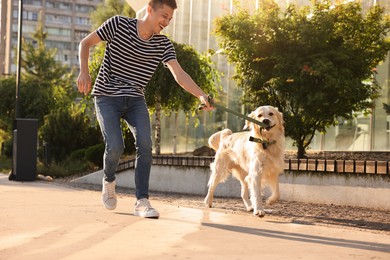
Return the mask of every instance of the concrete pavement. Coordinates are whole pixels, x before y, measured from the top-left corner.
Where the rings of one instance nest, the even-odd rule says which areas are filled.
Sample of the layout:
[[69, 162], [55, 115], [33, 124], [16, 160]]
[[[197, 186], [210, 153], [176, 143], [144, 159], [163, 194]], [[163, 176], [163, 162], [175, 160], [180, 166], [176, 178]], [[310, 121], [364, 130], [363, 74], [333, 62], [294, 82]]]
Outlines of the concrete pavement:
[[229, 214], [211, 209], [193, 209], [151, 200], [153, 206], [159, 210], [161, 215], [160, 219], [143, 219], [132, 215], [135, 198], [119, 197], [117, 210], [107, 211], [101, 203], [100, 192], [74, 189], [57, 184], [37, 181], [33, 182], [10, 182], [6, 175], [0, 175], [0, 259], [14, 260], [19, 259], [38, 260], [53, 259], [198, 259], [346, 259], [390, 259], [390, 236], [380, 233], [335, 227], [305, 225], [287, 222], [268, 216], [262, 219], [249, 215]]

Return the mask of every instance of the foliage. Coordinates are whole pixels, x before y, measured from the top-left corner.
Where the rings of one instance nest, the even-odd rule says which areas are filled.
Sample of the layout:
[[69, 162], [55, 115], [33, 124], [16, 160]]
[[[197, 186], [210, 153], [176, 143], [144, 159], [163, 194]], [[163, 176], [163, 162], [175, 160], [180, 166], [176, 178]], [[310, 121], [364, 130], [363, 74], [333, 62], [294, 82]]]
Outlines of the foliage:
[[12, 167], [12, 161], [10, 157], [4, 156], [0, 156], [0, 173], [9, 173]]
[[[25, 115], [37, 114], [38, 119], [42, 119], [42, 115], [46, 115], [48, 111], [70, 105], [74, 100], [76, 93], [74, 86], [74, 72], [69, 69], [67, 65], [63, 65], [55, 60], [57, 49], [50, 49], [46, 48], [45, 41], [48, 33], [43, 31], [42, 23], [39, 22], [36, 30], [32, 36], [33, 42], [23, 41], [23, 52], [21, 65], [24, 70], [22, 77], [22, 81], [26, 82], [30, 85], [24, 87], [26, 91], [21, 91], [21, 96], [22, 108], [25, 108]], [[27, 87], [29, 91], [27, 92]]]
[[23, 38], [22, 50], [23, 52], [22, 57], [21, 66], [24, 71], [21, 74], [23, 80], [31, 79], [39, 83], [50, 83], [55, 86], [60, 85], [64, 87], [71, 88], [74, 74], [69, 73], [69, 68], [65, 65], [63, 65], [55, 60], [55, 56], [57, 52], [57, 49], [50, 49], [46, 48], [45, 41], [48, 33], [43, 30], [43, 25], [40, 20], [35, 31], [32, 35], [32, 41], [29, 41]]
[[50, 176], [56, 178], [61, 178], [81, 173], [84, 173], [88, 171], [93, 170], [96, 168], [88, 162], [79, 158], [74, 159], [70, 159], [69, 157], [62, 160], [64, 161], [59, 162], [55, 162], [49, 167], [47, 167], [41, 164], [38, 164], [37, 170], [38, 174], [41, 174], [45, 176]]
[[[150, 110], [154, 111], [159, 98], [162, 98], [159, 102], [164, 112], [169, 115], [172, 112], [181, 110], [187, 113], [195, 111], [199, 104], [199, 100], [195, 97], [187, 92], [176, 82], [171, 73], [163, 64], [160, 64], [157, 69], [152, 78], [145, 89], [145, 96]], [[215, 95], [216, 91], [215, 83], [220, 79], [217, 72], [214, 68], [211, 61], [208, 57], [197, 52], [192, 46], [173, 42], [176, 53], [177, 59], [181, 66], [190, 76], [203, 90], [206, 93]]]
[[389, 116], [390, 114], [390, 104], [387, 104], [383, 103], [383, 108], [386, 112]]
[[116, 15], [123, 15], [129, 17], [136, 17], [136, 13], [135, 12], [127, 2], [123, 0], [106, 0], [101, 3], [101, 4], [97, 6], [96, 10], [91, 14], [91, 20], [94, 28], [98, 27], [105, 21], [109, 18]]
[[79, 149], [91, 146], [102, 142], [99, 129], [91, 124], [87, 116], [75, 105], [68, 108], [58, 109], [53, 111], [45, 117], [45, 123], [40, 129], [40, 139], [50, 144], [50, 154], [53, 159], [58, 162], [63, 161], [70, 153]]
[[100, 168], [104, 167], [103, 166], [103, 156], [105, 148], [104, 143], [102, 142], [95, 145], [93, 145], [89, 147], [80, 149], [72, 152], [69, 157], [70, 160], [81, 160], [86, 161]]
[[10, 77], [4, 78], [4, 77], [0, 79], [0, 95], [2, 99], [0, 103], [0, 128], [4, 131], [10, 133], [12, 129], [12, 124], [15, 117], [15, 90], [16, 82], [15, 77]]
[[85, 152], [85, 159], [88, 161], [101, 168], [103, 167], [103, 156], [105, 148], [104, 144], [103, 143], [99, 143], [99, 144], [94, 145], [87, 148]]
[[[150, 112], [155, 112], [156, 118], [156, 127], [155, 150], [156, 154], [160, 154], [161, 130], [160, 124], [161, 110], [167, 115], [181, 110], [189, 116], [191, 110], [193, 115], [196, 112], [199, 105], [199, 100], [195, 97], [182, 89], [180, 85], [176, 81], [171, 73], [163, 64], [159, 64], [159, 65], [145, 89], [145, 96]], [[213, 95], [216, 93], [215, 84], [219, 79], [217, 71], [213, 67], [211, 61], [207, 56], [199, 54], [194, 48], [188, 45], [173, 42], [176, 53], [177, 59], [181, 66], [190, 76], [203, 90], [205, 92]]]
[[[34, 118], [38, 119], [39, 124], [42, 125], [44, 116], [55, 109], [69, 106], [73, 102], [75, 95], [74, 86], [73, 72], [69, 72], [69, 68], [55, 61], [56, 49], [47, 49], [45, 45], [45, 40], [48, 34], [44, 31], [40, 22], [37, 29], [32, 36], [32, 41], [28, 41], [23, 39], [21, 63], [21, 78], [19, 86], [19, 95], [18, 99], [19, 117], [24, 118]], [[12, 128], [12, 124], [15, 117], [15, 105], [16, 81], [15, 77], [0, 78], [0, 94], [3, 99], [0, 105], [0, 128], [9, 132]]]
[[283, 112], [286, 125], [286, 135], [291, 137], [298, 148], [298, 157], [303, 157], [316, 131], [325, 132], [327, 127], [336, 123], [338, 117], [351, 118], [354, 111], [369, 109], [373, 101], [378, 95], [378, 88], [372, 70], [385, 59], [390, 47], [390, 43], [386, 36], [390, 28], [390, 22], [383, 9], [377, 5], [364, 14], [359, 3], [350, 3], [331, 6], [327, 3], [316, 2], [311, 13], [308, 7], [299, 9], [292, 4], [283, 12], [274, 1], [268, 0], [252, 15], [243, 10], [220, 18], [216, 21], [216, 34], [220, 41], [219, 43], [230, 61], [236, 64], [237, 73], [235, 78], [244, 91], [244, 101], [253, 108], [261, 104], [269, 104], [277, 107]]
[[3, 144], [4, 146], [4, 150], [2, 155], [4, 155], [6, 157], [12, 157], [12, 153], [13, 145], [12, 135], [10, 135], [10, 137], [8, 139], [4, 140]]

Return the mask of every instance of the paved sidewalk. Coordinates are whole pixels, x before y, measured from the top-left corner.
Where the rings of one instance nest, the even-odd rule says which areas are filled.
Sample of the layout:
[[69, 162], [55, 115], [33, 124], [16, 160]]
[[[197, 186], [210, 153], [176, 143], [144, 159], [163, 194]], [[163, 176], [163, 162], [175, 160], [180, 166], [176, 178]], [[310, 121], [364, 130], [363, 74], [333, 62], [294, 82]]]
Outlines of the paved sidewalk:
[[6, 175], [0, 175], [0, 260], [23, 259], [29, 260], [62, 259], [181, 259], [317, 259], [390, 259], [390, 236], [385, 234], [334, 227], [315, 226], [289, 223], [267, 216], [261, 219], [249, 215], [227, 214], [207, 209], [191, 209], [152, 200], [152, 205], [160, 211], [161, 216], [159, 220], [138, 218], [132, 215], [134, 199], [127, 197], [119, 197], [118, 208], [108, 212], [100, 202], [101, 192], [73, 189], [52, 183], [40, 182], [10, 182]]

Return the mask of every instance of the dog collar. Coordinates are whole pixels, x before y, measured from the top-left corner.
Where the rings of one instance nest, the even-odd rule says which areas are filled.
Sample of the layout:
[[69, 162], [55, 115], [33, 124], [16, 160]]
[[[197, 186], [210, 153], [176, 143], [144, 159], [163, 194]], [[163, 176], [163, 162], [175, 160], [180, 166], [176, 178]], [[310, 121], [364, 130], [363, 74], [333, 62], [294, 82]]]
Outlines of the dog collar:
[[263, 149], [267, 149], [269, 145], [275, 144], [276, 142], [276, 140], [268, 140], [260, 138], [256, 138], [251, 136], [249, 137], [249, 141], [259, 143], [261, 143], [263, 147]]

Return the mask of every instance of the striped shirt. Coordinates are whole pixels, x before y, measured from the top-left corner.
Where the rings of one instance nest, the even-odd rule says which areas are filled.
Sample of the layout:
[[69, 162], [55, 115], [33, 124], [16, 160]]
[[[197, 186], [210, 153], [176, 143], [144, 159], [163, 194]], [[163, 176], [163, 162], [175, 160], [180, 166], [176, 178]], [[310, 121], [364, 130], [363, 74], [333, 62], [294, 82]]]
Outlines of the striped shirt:
[[172, 42], [164, 35], [153, 35], [149, 40], [144, 40], [138, 35], [137, 24], [138, 19], [129, 18], [121, 16], [114, 16], [103, 23], [96, 31], [100, 39], [107, 42], [104, 59], [99, 71], [92, 93], [92, 95], [97, 96], [101, 95], [108, 96], [132, 96], [130, 97], [144, 96], [144, 89], [151, 78], [157, 67], [160, 62], [165, 63], [172, 59], [176, 59], [176, 55]]

